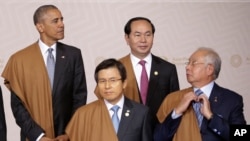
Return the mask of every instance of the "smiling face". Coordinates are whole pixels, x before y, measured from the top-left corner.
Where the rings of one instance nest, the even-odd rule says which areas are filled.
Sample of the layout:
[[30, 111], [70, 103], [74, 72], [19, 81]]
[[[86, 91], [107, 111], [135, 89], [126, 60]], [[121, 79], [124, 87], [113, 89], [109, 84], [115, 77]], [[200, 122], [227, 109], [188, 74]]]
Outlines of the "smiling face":
[[102, 98], [106, 99], [109, 103], [114, 104], [115, 104], [119, 101], [123, 94], [123, 90], [126, 86], [126, 79], [124, 82], [121, 80], [121, 76], [117, 68], [115, 67], [108, 67], [110, 68], [103, 69], [98, 72], [98, 79], [97, 86], [99, 90], [99, 92]]
[[144, 20], [136, 20], [138, 21], [133, 21], [131, 24], [131, 32], [128, 36], [126, 33], [125, 38], [125, 39], [127, 43], [130, 47], [131, 49], [131, 53], [137, 57], [141, 59], [145, 58], [150, 52], [152, 47], [153, 43], [154, 34], [153, 33], [151, 24], [148, 21]]
[[43, 15], [41, 18], [40, 22], [37, 23], [36, 26], [41, 36], [41, 40], [46, 44], [49, 46], [50, 46], [59, 40], [63, 39], [64, 37], [64, 27], [63, 18], [60, 11], [57, 9], [48, 9]]

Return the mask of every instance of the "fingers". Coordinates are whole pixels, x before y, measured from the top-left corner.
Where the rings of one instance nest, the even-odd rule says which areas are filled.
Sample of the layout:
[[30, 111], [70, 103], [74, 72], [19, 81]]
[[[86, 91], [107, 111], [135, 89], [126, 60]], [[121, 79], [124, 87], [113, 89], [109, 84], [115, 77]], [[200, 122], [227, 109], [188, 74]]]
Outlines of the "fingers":
[[41, 138], [40, 141], [58, 141], [56, 139], [52, 139], [44, 136], [44, 137]]
[[203, 94], [198, 97], [199, 101], [200, 103], [201, 101], [201, 112], [204, 117], [208, 119], [210, 119], [212, 114], [211, 108], [210, 107], [210, 103], [206, 95]]
[[203, 104], [204, 105], [206, 105], [210, 102], [209, 101], [206, 95], [205, 94], [201, 94], [201, 95], [197, 97], [197, 102], [199, 102]]
[[69, 139], [69, 138], [66, 134], [64, 135], [60, 135], [54, 140], [57, 141], [68, 141]]
[[188, 92], [190, 93], [186, 93], [181, 100], [175, 109], [175, 110], [177, 114], [181, 114], [186, 111], [192, 101], [194, 101], [198, 98], [197, 97], [193, 92]]

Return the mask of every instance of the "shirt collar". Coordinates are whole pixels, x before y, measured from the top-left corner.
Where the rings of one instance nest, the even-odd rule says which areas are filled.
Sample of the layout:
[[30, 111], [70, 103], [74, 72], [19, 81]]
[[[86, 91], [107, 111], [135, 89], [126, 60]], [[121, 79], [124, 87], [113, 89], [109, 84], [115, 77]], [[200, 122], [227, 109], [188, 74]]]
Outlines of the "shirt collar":
[[[121, 98], [115, 105], [118, 105], [120, 108], [121, 110], [123, 108], [124, 102], [124, 96], [123, 94]], [[113, 106], [114, 106], [114, 105], [108, 102], [108, 101], [104, 99], [104, 101], [109, 111]]]
[[214, 81], [213, 81], [208, 84], [200, 88], [193, 88], [194, 92], [198, 89], [202, 90], [205, 95], [209, 98], [209, 97], [211, 94], [212, 89], [214, 85]]
[[[131, 53], [130, 56], [133, 67], [134, 66], [138, 65], [138, 64], [141, 59], [138, 58]], [[152, 60], [152, 54], [150, 53], [144, 58], [142, 59], [144, 60], [148, 63], [146, 64], [151, 64]]]
[[45, 44], [41, 39], [39, 39], [38, 44], [42, 53], [42, 54], [46, 54], [46, 53], [48, 49], [49, 48], [53, 48], [56, 53], [56, 43], [55, 43], [51, 46], [50, 47]]

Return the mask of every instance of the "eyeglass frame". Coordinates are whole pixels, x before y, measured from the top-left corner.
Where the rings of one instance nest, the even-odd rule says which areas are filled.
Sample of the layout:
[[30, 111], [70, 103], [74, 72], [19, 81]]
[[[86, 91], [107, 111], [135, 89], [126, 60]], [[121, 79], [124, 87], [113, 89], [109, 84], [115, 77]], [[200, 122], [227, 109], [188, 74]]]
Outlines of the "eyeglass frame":
[[107, 84], [108, 81], [108, 84], [113, 85], [117, 83], [119, 81], [123, 79], [121, 78], [109, 78], [111, 79], [106, 80], [108, 79], [98, 79], [97, 83], [100, 85], [104, 85]]
[[194, 66], [201, 64], [207, 64], [203, 62], [193, 61], [189, 61], [184, 63], [187, 67], [189, 65], [193, 67]]

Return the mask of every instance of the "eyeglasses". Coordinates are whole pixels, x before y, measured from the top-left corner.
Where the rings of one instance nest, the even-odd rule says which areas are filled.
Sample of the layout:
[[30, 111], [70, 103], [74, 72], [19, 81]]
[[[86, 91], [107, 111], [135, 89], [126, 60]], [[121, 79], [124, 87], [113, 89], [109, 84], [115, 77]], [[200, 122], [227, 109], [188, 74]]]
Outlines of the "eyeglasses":
[[191, 62], [186, 62], [185, 65], [189, 65], [194, 66], [201, 64], [205, 64], [205, 63], [194, 61], [189, 61]]
[[105, 79], [99, 79], [98, 82], [99, 85], [105, 85], [108, 81], [108, 84], [113, 85], [117, 83], [118, 81], [123, 80], [121, 78], [117, 79], [116, 78], [112, 78], [107, 80]]

